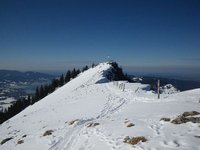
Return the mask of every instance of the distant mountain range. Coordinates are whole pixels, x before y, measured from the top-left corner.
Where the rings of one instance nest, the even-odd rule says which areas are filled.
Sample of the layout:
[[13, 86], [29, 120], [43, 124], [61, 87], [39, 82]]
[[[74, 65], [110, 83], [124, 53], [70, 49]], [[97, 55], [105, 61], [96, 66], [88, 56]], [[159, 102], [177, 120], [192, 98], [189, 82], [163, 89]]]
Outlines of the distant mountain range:
[[47, 74], [36, 72], [29, 71], [27, 72], [23, 72], [12, 70], [0, 70], [0, 81], [11, 80], [9, 81], [22, 82], [28, 82], [37, 80], [42, 79], [51, 79], [55, 77], [55, 76]]
[[28, 96], [26, 95], [31, 95], [35, 93], [35, 90], [37, 86], [39, 86], [50, 83], [52, 79], [54, 79], [56, 76], [51, 75], [37, 72], [33, 72], [29, 71], [30, 72], [24, 72], [9, 70], [0, 70], [0, 112], [3, 105], [4, 107], [8, 100], [10, 103], [10, 99], [14, 100], [12, 101]]

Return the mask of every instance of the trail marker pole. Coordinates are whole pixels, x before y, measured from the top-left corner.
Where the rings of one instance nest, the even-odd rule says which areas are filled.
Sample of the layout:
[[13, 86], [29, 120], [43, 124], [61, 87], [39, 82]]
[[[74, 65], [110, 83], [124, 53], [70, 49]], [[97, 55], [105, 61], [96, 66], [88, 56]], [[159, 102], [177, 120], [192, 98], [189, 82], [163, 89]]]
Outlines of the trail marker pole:
[[160, 99], [160, 80], [158, 80], [157, 87], [158, 99]]

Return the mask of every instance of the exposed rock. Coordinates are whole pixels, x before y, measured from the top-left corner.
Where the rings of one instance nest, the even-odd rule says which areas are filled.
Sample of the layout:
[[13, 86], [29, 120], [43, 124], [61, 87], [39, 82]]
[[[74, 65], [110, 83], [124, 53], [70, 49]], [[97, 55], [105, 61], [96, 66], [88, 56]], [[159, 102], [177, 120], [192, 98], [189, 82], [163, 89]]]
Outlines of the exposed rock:
[[182, 116], [178, 116], [178, 117], [171, 121], [171, 123], [177, 124], [181, 124], [184, 123], [189, 122], [189, 119]]
[[78, 119], [74, 119], [76, 120], [73, 120], [68, 123], [69, 125], [73, 125], [74, 123], [78, 121]]
[[181, 115], [185, 117], [190, 116], [199, 115], [200, 113], [196, 111], [193, 111], [189, 112], [185, 112]]
[[126, 143], [128, 142], [129, 139], [130, 141], [130, 137], [128, 136], [125, 137], [123, 142]]
[[94, 123], [93, 125], [94, 127], [101, 124], [98, 123]]
[[200, 136], [195, 135], [194, 137], [199, 138], [200, 140]]
[[98, 125], [100, 125], [100, 123], [91, 123], [87, 124], [88, 129], [90, 127], [94, 127]]
[[53, 132], [53, 130], [49, 130], [45, 131], [46, 132], [42, 135], [44, 136], [47, 136], [52, 134]]
[[24, 142], [24, 140], [20, 140], [16, 143], [19, 144], [25, 143]]
[[87, 125], [88, 129], [90, 127], [92, 127], [93, 123], [88, 123]]
[[172, 119], [168, 118], [161, 118], [160, 121], [164, 121], [168, 122]]
[[190, 111], [192, 112], [184, 112], [184, 113], [173, 120], [172, 119], [171, 123], [177, 124], [188, 123], [186, 122], [200, 123], [200, 117], [193, 117], [191, 116], [199, 115], [200, 113], [195, 111]]
[[4, 139], [1, 141], [1, 145], [2, 145], [12, 139], [14, 138], [12, 137]]
[[131, 123], [130, 123], [126, 126], [128, 127], [132, 127], [136, 125], [132, 123]]

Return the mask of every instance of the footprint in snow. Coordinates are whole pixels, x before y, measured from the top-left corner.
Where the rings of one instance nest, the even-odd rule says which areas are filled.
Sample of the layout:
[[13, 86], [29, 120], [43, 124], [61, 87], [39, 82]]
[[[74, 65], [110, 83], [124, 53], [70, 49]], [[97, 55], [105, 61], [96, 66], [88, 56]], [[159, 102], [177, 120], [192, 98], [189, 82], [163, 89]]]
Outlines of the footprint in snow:
[[150, 125], [149, 128], [153, 130], [156, 134], [158, 136], [162, 134], [161, 129], [162, 131], [163, 125], [161, 123], [160, 125], [152, 124], [154, 125]]
[[161, 145], [163, 145], [165, 147], [175, 148], [180, 146], [180, 144], [177, 140], [169, 141], [169, 142], [164, 140]]

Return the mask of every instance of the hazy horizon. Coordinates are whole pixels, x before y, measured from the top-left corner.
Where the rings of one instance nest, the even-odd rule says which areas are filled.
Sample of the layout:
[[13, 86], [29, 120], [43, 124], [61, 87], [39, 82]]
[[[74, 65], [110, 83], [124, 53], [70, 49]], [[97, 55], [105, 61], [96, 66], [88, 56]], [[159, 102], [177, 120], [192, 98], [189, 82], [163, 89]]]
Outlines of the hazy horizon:
[[[181, 79], [187, 80], [200, 81], [200, 69], [196, 68], [190, 68], [192, 67], [187, 68], [175, 67], [168, 67], [166, 66], [161, 68], [157, 66], [152, 67], [138, 66], [123, 66], [119, 64], [122, 68], [124, 72], [130, 75], [141, 76], [154, 76], [170, 78]], [[56, 69], [48, 70], [41, 70], [21, 69], [23, 70], [17, 69], [1, 69], [0, 67], [0, 70], [11, 70], [23, 72], [32, 71], [54, 75], [59, 75], [64, 74], [68, 71], [66, 70], [72, 70], [73, 68], [80, 69], [80, 70], [86, 65], [88, 65], [90, 68], [92, 64], [93, 63], [84, 63], [86, 64], [78, 65], [70, 65], [64, 69], [59, 70], [55, 68]], [[98, 64], [97, 62], [96, 64]]]

